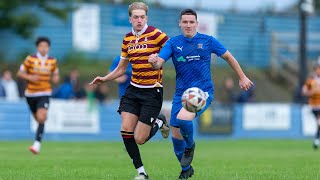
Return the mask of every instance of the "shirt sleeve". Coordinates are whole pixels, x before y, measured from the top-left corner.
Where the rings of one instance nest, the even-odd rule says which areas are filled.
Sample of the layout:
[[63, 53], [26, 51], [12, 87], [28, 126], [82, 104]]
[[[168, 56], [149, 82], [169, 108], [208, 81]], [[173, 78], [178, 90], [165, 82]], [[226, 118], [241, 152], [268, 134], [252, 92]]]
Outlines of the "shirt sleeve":
[[221, 57], [227, 50], [218, 40], [213, 37], [211, 37], [211, 52], [216, 54], [217, 56]]
[[57, 61], [55, 58], [55, 62], [54, 65], [52, 69], [52, 73], [57, 74], [59, 73], [59, 70]]
[[157, 45], [161, 47], [163, 47], [164, 46], [166, 42], [169, 38], [165, 33], [160, 30], [157, 31], [161, 34], [157, 37], [156, 42], [157, 40]]
[[171, 57], [173, 52], [172, 47], [171, 39], [169, 40], [168, 40], [160, 51], [158, 56], [165, 60], [166, 62]]
[[31, 65], [29, 60], [29, 56], [27, 56], [24, 61], [20, 66], [20, 67], [19, 71], [23, 72], [27, 72], [28, 69]]
[[125, 41], [125, 37], [123, 40], [122, 46], [121, 57], [123, 59], [128, 59], [128, 43], [130, 42]]

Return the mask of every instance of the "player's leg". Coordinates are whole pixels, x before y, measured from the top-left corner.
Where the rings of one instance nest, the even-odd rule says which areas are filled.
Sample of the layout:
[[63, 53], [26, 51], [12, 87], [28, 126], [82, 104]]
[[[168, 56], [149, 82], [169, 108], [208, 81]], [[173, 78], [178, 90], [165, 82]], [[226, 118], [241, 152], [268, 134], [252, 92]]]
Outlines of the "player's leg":
[[313, 145], [314, 149], [318, 149], [318, 147], [320, 143], [320, 138], [319, 140], [320, 136], [320, 110], [313, 110], [313, 114], [315, 115], [316, 121], [317, 129]]
[[195, 144], [193, 134], [193, 124], [192, 120], [195, 118], [196, 114], [188, 111], [185, 109], [183, 108], [182, 107], [177, 116], [177, 119], [181, 134], [186, 143], [186, 148], [185, 146], [184, 152], [182, 158], [180, 162], [182, 167], [182, 170], [188, 170], [193, 159], [194, 154]]
[[149, 89], [142, 89], [140, 90], [144, 93], [140, 93], [138, 96], [142, 103], [139, 119], [139, 122], [136, 129], [135, 134], [136, 142], [139, 144], [143, 144], [149, 140], [156, 134], [159, 129], [164, 129], [164, 127], [166, 127], [168, 132], [169, 130], [166, 120], [164, 116], [159, 115], [160, 112], [162, 107], [163, 97], [163, 92], [162, 88], [151, 88]]
[[138, 120], [138, 118], [140, 114], [141, 105], [138, 100], [136, 96], [139, 92], [136, 92], [139, 90], [135, 87], [130, 85], [127, 89], [124, 95], [122, 96], [118, 112], [120, 113], [122, 118], [121, 133], [125, 147], [134, 165], [137, 170], [139, 175], [138, 174], [137, 179], [147, 179], [148, 177], [144, 169], [139, 149], [134, 137], [135, 131], [134, 133]]
[[138, 121], [138, 116], [135, 116], [137, 115], [126, 112], [122, 112], [121, 114], [122, 120], [121, 129], [121, 133], [123, 140], [124, 144], [129, 155], [136, 169], [137, 169], [144, 166], [143, 165], [140, 154], [139, 149], [135, 140], [134, 136], [134, 132], [136, 125]]
[[183, 108], [182, 107], [177, 116], [177, 119], [180, 130], [180, 132], [182, 136], [186, 142], [186, 147], [183, 156], [181, 160], [181, 165], [184, 169], [189, 167], [192, 161], [194, 156], [195, 144], [193, 137], [193, 124], [192, 120], [199, 116], [210, 106], [213, 99], [213, 95], [209, 95], [206, 101], [207, 101], [206, 106], [200, 111], [196, 113], [194, 113], [190, 112]]
[[36, 133], [35, 140], [33, 144], [29, 149], [32, 153], [37, 154], [40, 152], [41, 147], [41, 143], [44, 131], [44, 125], [47, 118], [47, 113], [49, 105], [49, 97], [47, 96], [40, 96], [42, 97], [37, 97], [31, 98], [31, 103], [29, 103], [30, 108], [33, 112], [34, 117], [35, 119], [38, 123], [38, 127]]
[[[180, 129], [176, 127], [172, 127], [172, 140], [174, 148], [174, 151], [177, 158], [180, 163], [182, 158], [182, 157], [185, 151], [185, 147], [186, 145], [185, 141], [182, 136], [180, 132]], [[178, 178], [181, 179], [188, 179], [188, 178], [193, 176], [194, 172], [194, 171], [191, 165], [185, 167], [183, 167]]]

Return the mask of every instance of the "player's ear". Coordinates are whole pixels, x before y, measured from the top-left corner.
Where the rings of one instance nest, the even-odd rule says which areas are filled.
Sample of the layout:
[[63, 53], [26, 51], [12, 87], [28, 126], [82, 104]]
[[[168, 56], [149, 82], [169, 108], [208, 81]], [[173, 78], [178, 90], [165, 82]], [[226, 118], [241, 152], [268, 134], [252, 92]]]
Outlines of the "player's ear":
[[178, 22], [179, 27], [181, 27], [181, 20], [179, 20], [179, 24]]
[[132, 24], [131, 19], [131, 17], [129, 17], [129, 21], [131, 25]]

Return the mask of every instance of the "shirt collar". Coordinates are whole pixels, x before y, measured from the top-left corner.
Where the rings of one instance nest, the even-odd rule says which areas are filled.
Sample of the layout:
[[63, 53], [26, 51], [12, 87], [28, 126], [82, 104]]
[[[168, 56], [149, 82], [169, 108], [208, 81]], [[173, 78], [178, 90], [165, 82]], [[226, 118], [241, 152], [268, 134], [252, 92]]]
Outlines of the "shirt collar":
[[48, 59], [48, 54], [47, 54], [44, 56], [42, 56], [38, 51], [36, 55], [37, 57], [37, 58], [43, 61]]
[[148, 26], [146, 23], [144, 27], [141, 31], [137, 32], [136, 33], [132, 27], [132, 34], [136, 36], [139, 36], [145, 32], [148, 27]]

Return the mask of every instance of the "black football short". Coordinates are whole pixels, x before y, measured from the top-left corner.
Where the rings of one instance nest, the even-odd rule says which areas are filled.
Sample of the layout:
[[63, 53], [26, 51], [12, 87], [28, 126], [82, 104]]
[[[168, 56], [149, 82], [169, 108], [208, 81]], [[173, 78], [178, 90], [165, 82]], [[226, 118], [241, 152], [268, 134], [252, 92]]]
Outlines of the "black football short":
[[30, 109], [33, 112], [31, 113], [36, 113], [37, 110], [41, 108], [43, 108], [48, 109], [49, 105], [49, 96], [41, 96], [37, 97], [26, 97], [27, 101], [28, 104]]
[[139, 88], [132, 85], [129, 85], [129, 86], [126, 90], [125, 94], [123, 95], [121, 99], [120, 104], [118, 111], [121, 115], [121, 112], [128, 112], [134, 114], [138, 116], [140, 121], [146, 124], [151, 125], [153, 120], [155, 120], [158, 116], [162, 107], [163, 97], [163, 88], [161, 87], [149, 88]]

